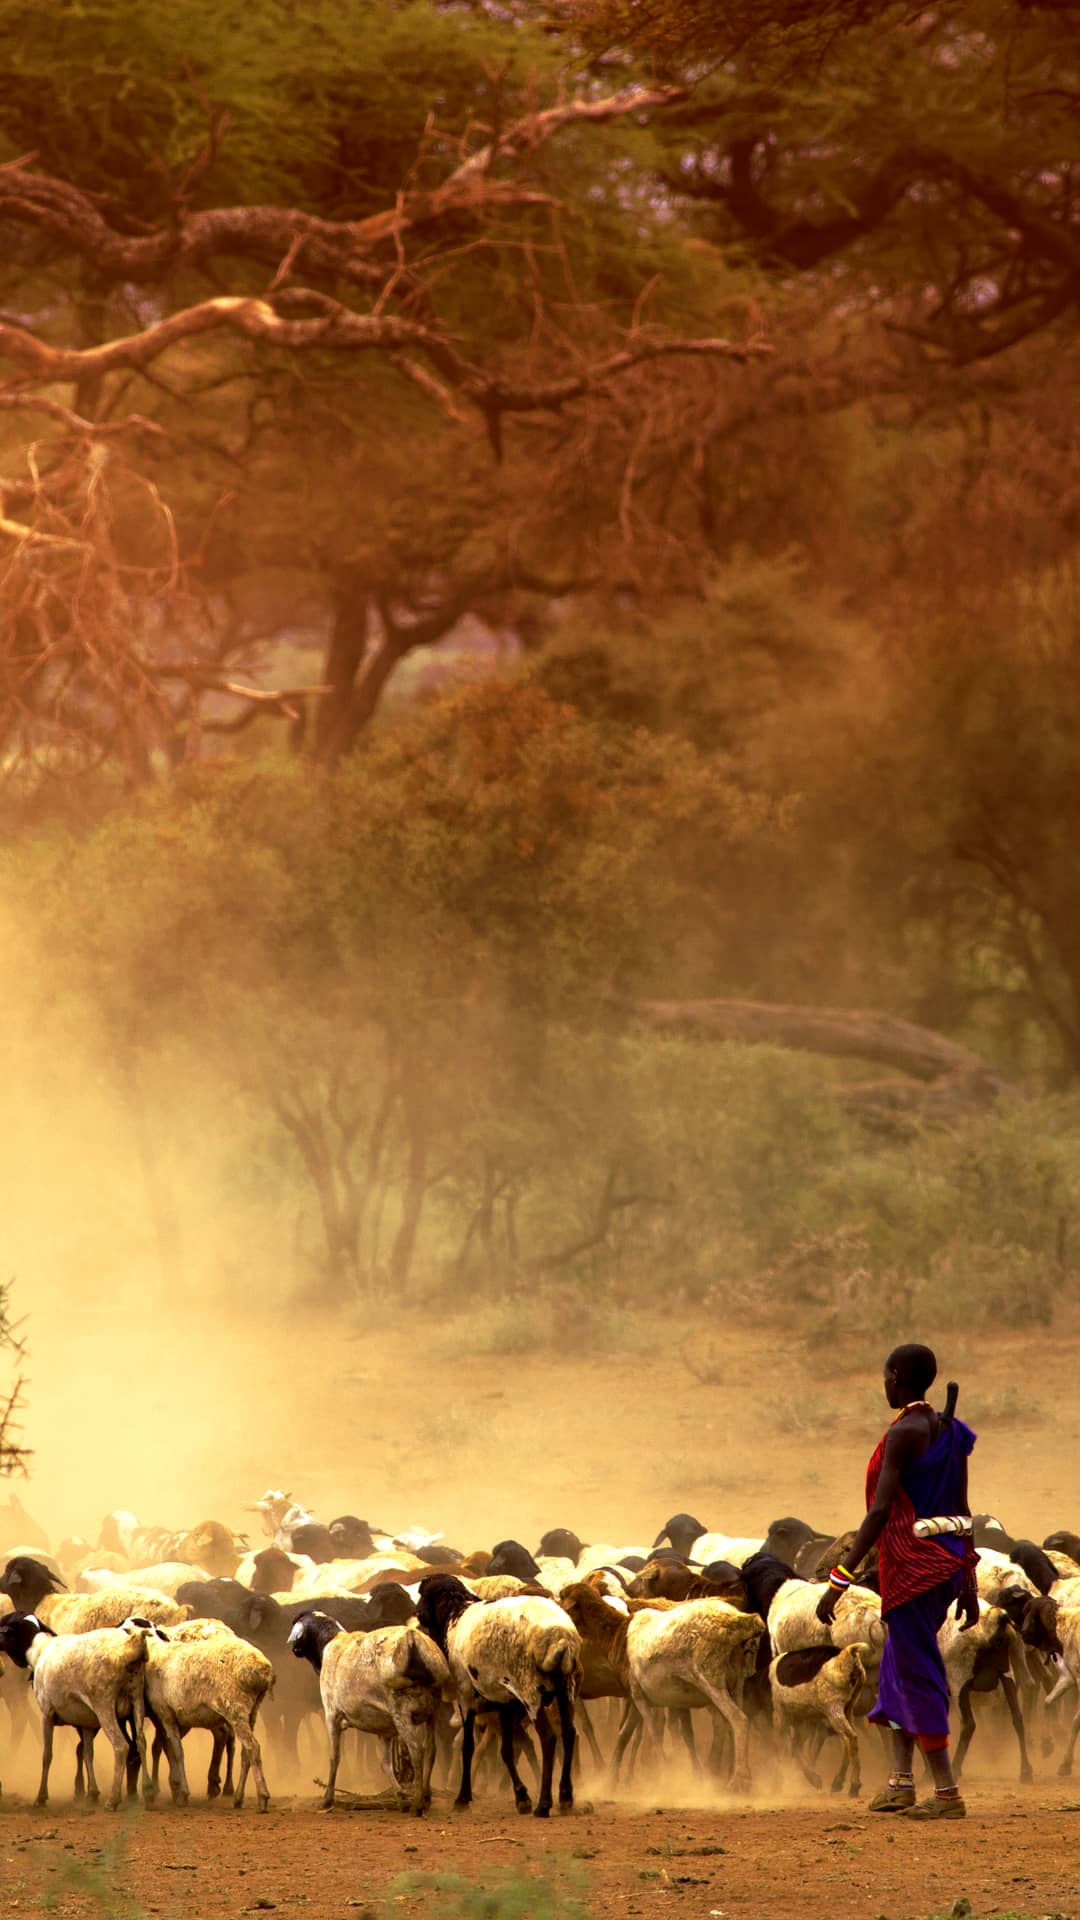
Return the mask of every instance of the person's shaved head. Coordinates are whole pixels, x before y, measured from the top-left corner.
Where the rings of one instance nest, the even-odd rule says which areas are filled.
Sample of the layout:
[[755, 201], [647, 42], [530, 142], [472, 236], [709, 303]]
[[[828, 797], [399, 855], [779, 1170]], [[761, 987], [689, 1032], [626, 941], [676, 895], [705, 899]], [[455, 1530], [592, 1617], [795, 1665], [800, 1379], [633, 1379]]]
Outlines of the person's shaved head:
[[936, 1355], [925, 1345], [912, 1343], [899, 1346], [890, 1353], [885, 1362], [885, 1372], [894, 1374], [897, 1387], [907, 1401], [923, 1397], [936, 1378], [937, 1370]]

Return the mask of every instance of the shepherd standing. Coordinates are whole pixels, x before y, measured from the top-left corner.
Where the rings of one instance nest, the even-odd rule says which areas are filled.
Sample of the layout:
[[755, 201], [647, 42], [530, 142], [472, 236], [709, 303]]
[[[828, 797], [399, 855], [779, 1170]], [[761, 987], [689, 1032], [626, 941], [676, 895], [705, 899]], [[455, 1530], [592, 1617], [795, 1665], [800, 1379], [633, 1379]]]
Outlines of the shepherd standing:
[[[952, 1415], [957, 1390], [950, 1384], [946, 1411], [938, 1414], [924, 1398], [938, 1371], [932, 1350], [913, 1344], [896, 1347], [884, 1364], [885, 1397], [897, 1414], [868, 1464], [866, 1485], [867, 1514], [846, 1557], [854, 1570], [878, 1542], [882, 1612], [887, 1631], [876, 1702], [868, 1719], [891, 1729], [894, 1764], [887, 1787], [870, 1801], [870, 1811], [906, 1813], [912, 1819], [962, 1818], [967, 1810], [953, 1775], [949, 1752], [949, 1689], [937, 1636], [953, 1602], [962, 1628], [973, 1627], [979, 1617], [967, 1482], [967, 1460], [976, 1439], [972, 1429]], [[835, 1567], [817, 1610], [820, 1620], [830, 1622], [841, 1594], [852, 1582], [855, 1574], [843, 1565]], [[916, 1743], [924, 1752], [936, 1788], [932, 1797], [916, 1805], [912, 1765]], [[916, 1522], [933, 1523], [916, 1531]]]

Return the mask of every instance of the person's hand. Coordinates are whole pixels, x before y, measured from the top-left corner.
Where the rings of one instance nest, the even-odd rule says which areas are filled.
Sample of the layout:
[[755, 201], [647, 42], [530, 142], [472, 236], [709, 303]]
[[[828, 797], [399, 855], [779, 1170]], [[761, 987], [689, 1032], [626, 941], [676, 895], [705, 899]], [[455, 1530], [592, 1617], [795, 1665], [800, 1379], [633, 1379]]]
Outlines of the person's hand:
[[829, 1584], [820, 1598], [815, 1611], [818, 1621], [826, 1625], [832, 1624], [840, 1597], [840, 1590]]
[[973, 1582], [964, 1586], [956, 1603], [955, 1615], [962, 1632], [975, 1626], [979, 1621], [980, 1613], [977, 1589]]

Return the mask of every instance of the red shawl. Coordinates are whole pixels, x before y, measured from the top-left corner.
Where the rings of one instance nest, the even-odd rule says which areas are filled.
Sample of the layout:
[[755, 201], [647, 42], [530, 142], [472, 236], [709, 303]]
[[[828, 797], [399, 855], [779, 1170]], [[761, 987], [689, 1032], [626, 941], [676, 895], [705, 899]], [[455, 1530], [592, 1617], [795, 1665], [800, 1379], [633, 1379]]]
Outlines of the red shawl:
[[[894, 1496], [883, 1533], [879, 1537], [879, 1575], [883, 1614], [939, 1586], [960, 1570], [973, 1576], [978, 1557], [971, 1539], [965, 1540], [963, 1559], [935, 1538], [924, 1539], [914, 1534], [915, 1508], [908, 1494], [900, 1487]], [[886, 1434], [879, 1443], [868, 1464], [866, 1482], [866, 1503], [868, 1511], [873, 1502], [884, 1457]]]

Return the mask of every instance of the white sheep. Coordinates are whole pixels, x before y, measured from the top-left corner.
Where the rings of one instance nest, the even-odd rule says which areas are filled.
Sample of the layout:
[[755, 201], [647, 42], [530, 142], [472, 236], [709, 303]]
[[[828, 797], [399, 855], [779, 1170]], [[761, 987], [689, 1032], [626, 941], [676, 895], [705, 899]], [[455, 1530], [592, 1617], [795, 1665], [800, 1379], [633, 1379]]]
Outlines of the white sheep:
[[1080, 1579], [1080, 1563], [1073, 1559], [1067, 1554], [1052, 1550], [1045, 1550], [1048, 1558], [1053, 1566], [1060, 1580], [1065, 1581]]
[[117, 1627], [136, 1614], [154, 1624], [167, 1627], [191, 1618], [191, 1608], [171, 1600], [154, 1590], [126, 1585], [107, 1589], [97, 1594], [51, 1594], [42, 1597], [35, 1609], [39, 1617], [56, 1633], [78, 1634], [106, 1627]]
[[558, 1711], [563, 1750], [559, 1789], [559, 1807], [573, 1806], [572, 1767], [575, 1742], [574, 1700], [580, 1668], [581, 1641], [577, 1630], [563, 1609], [552, 1599], [528, 1595], [485, 1603], [475, 1599], [458, 1577], [437, 1573], [421, 1581], [418, 1622], [445, 1653], [463, 1717], [462, 1774], [457, 1805], [471, 1803], [476, 1708], [482, 1703], [498, 1706], [501, 1732], [501, 1754], [512, 1784], [518, 1812], [529, 1813], [532, 1803], [515, 1766], [514, 1735], [522, 1709], [536, 1728], [541, 1748], [541, 1783], [534, 1814], [548, 1818], [552, 1803], [555, 1739], [546, 1710], [553, 1703]]
[[839, 1792], [851, 1767], [850, 1797], [856, 1797], [861, 1790], [861, 1772], [858, 1740], [851, 1716], [866, 1683], [865, 1644], [854, 1642], [837, 1652], [823, 1645], [783, 1653], [771, 1661], [769, 1675], [774, 1728], [778, 1735], [793, 1731], [792, 1751], [805, 1777], [815, 1786], [821, 1783], [803, 1758], [798, 1738], [800, 1723], [813, 1722], [826, 1731], [836, 1733], [843, 1745], [843, 1758], [831, 1788]]
[[764, 1539], [738, 1536], [731, 1537], [716, 1533], [703, 1533], [694, 1542], [688, 1557], [691, 1564], [704, 1567], [716, 1561], [724, 1561], [741, 1569], [746, 1560], [763, 1549]]
[[976, 1579], [979, 1598], [992, 1606], [996, 1605], [1005, 1589], [1018, 1588], [1031, 1595], [1038, 1595], [1039, 1589], [1019, 1565], [1012, 1561], [1006, 1553], [979, 1547], [976, 1571]]
[[583, 1578], [582, 1570], [570, 1558], [563, 1556], [546, 1556], [540, 1555], [538, 1559], [537, 1581], [556, 1597], [561, 1588]]
[[579, 1580], [589, 1573], [604, 1567], [618, 1564], [627, 1559], [633, 1558], [647, 1560], [652, 1550], [640, 1544], [619, 1546], [607, 1544], [599, 1544], [584, 1548], [576, 1564], [575, 1578]]
[[[654, 1734], [659, 1734], [657, 1709], [680, 1710], [711, 1707], [726, 1721], [733, 1737], [734, 1757], [731, 1784], [733, 1792], [749, 1792], [749, 1723], [742, 1706], [743, 1687], [755, 1669], [762, 1628], [758, 1618], [735, 1610], [722, 1600], [687, 1601], [667, 1611], [644, 1610], [629, 1619], [625, 1628], [630, 1697], [644, 1719], [651, 1710]], [[628, 1736], [624, 1727], [616, 1751], [616, 1767]]]
[[963, 1630], [952, 1607], [937, 1637], [951, 1691], [960, 1712], [962, 1729], [954, 1757], [954, 1771], [958, 1779], [976, 1726], [970, 1700], [972, 1692], [990, 1692], [1001, 1686], [1017, 1737], [1020, 1755], [1020, 1780], [1028, 1783], [1033, 1777], [1027, 1750], [1025, 1727], [1011, 1668], [1024, 1669], [1022, 1643], [1003, 1610], [979, 1598], [979, 1622]]
[[172, 1625], [191, 1617], [191, 1610], [159, 1592], [127, 1583], [111, 1586], [98, 1593], [69, 1593], [57, 1590], [64, 1583], [36, 1560], [22, 1555], [8, 1562], [0, 1582], [0, 1595], [7, 1595], [16, 1610], [36, 1613], [43, 1623], [58, 1633], [75, 1633], [118, 1625], [136, 1613], [158, 1625]]
[[394, 1570], [417, 1573], [422, 1576], [430, 1572], [430, 1567], [415, 1554], [403, 1550], [399, 1552], [378, 1553], [361, 1560], [335, 1560], [318, 1565], [311, 1574], [295, 1581], [294, 1598], [300, 1598], [333, 1592], [362, 1594], [370, 1591], [378, 1584], [380, 1576]]
[[144, 1728], [144, 1693], [149, 1627], [131, 1622], [122, 1628], [105, 1628], [78, 1634], [56, 1634], [35, 1615], [15, 1613], [0, 1620], [0, 1652], [18, 1667], [30, 1670], [34, 1695], [42, 1717], [42, 1771], [36, 1805], [47, 1805], [55, 1725], [70, 1726], [80, 1730], [80, 1754], [86, 1765], [89, 1796], [96, 1800], [98, 1793], [93, 1767], [93, 1735], [100, 1730], [107, 1735], [114, 1752], [114, 1779], [105, 1806], [116, 1810], [129, 1761], [137, 1761], [147, 1796], [152, 1788], [147, 1770]]
[[[1080, 1580], [1062, 1582], [1061, 1597], [1056, 1590], [1054, 1596], [1057, 1603], [1055, 1626], [1061, 1647], [1061, 1677], [1047, 1701], [1048, 1706], [1072, 1687], [1080, 1688]], [[1080, 1708], [1072, 1720], [1064, 1756], [1058, 1768], [1059, 1775], [1071, 1776], [1075, 1747], [1080, 1731]]]
[[860, 1643], [866, 1650], [864, 1658], [869, 1675], [875, 1676], [886, 1641], [879, 1594], [854, 1583], [840, 1595], [832, 1621], [824, 1624], [817, 1617], [817, 1607], [828, 1586], [793, 1575], [788, 1567], [773, 1556], [762, 1553], [756, 1563], [753, 1557], [742, 1568], [750, 1602], [767, 1625], [774, 1655], [813, 1646], [832, 1645], [838, 1648]]
[[[254, 1724], [260, 1708], [275, 1681], [270, 1659], [219, 1623], [190, 1622], [168, 1635], [156, 1631], [148, 1640], [145, 1688], [146, 1709], [164, 1742], [168, 1754], [170, 1785], [174, 1801], [185, 1806], [190, 1798], [182, 1745], [185, 1733], [196, 1728], [208, 1729], [216, 1738], [210, 1780], [222, 1745], [235, 1741], [241, 1748], [241, 1765], [234, 1798], [234, 1807], [242, 1807], [249, 1769], [255, 1773], [258, 1811], [266, 1811], [270, 1799]], [[157, 1756], [151, 1791], [157, 1788]]]
[[698, 1764], [687, 1712], [710, 1707], [727, 1723], [733, 1737], [734, 1755], [732, 1786], [735, 1791], [749, 1791], [749, 1723], [741, 1703], [745, 1682], [755, 1670], [764, 1625], [759, 1617], [738, 1611], [722, 1600], [701, 1600], [626, 1611], [627, 1603], [600, 1596], [584, 1582], [563, 1591], [562, 1603], [581, 1635], [606, 1657], [637, 1712], [624, 1718], [615, 1752], [614, 1769], [616, 1776], [624, 1753], [641, 1720], [648, 1721], [658, 1741], [662, 1735], [662, 1708], [675, 1712], [692, 1761]]
[[328, 1615], [315, 1611], [300, 1615], [290, 1631], [289, 1644], [296, 1658], [307, 1659], [318, 1674], [331, 1760], [322, 1805], [332, 1810], [344, 1728], [351, 1727], [380, 1737], [384, 1765], [396, 1784], [401, 1810], [422, 1814], [430, 1803], [430, 1783], [435, 1754], [434, 1716], [439, 1699], [451, 1676], [444, 1654], [425, 1633], [412, 1626], [395, 1626], [366, 1632], [344, 1632]]
[[122, 1573], [99, 1567], [85, 1568], [74, 1581], [75, 1592], [85, 1594], [100, 1593], [116, 1587], [125, 1586], [139, 1588], [174, 1599], [179, 1586], [193, 1579], [206, 1580], [212, 1577], [207, 1571], [188, 1562], [172, 1561], [133, 1569]]

